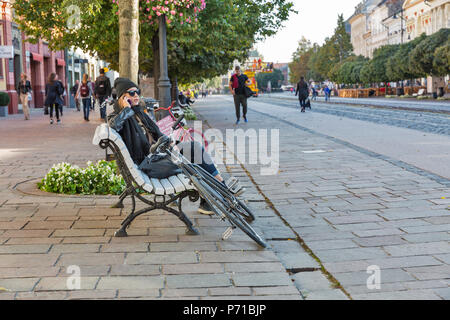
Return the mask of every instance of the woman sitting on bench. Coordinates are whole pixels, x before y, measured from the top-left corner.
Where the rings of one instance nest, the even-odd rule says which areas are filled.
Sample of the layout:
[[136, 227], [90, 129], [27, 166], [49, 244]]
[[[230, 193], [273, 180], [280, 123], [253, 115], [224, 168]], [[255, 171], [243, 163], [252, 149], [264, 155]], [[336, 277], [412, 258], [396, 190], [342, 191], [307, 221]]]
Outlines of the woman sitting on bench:
[[[148, 163], [148, 157], [152, 143], [156, 142], [163, 134], [159, 129], [157, 125], [148, 115], [143, 112], [139, 106], [140, 98], [140, 91], [135, 83], [126, 78], [118, 78], [113, 85], [117, 95], [117, 99], [114, 105], [114, 112], [108, 116], [108, 120], [109, 126], [117, 131], [121, 136], [135, 164], [141, 168], [145, 161]], [[189, 161], [194, 162], [194, 158], [200, 166], [219, 181], [225, 184], [218, 170], [214, 164], [210, 155], [206, 152], [201, 144], [197, 142], [184, 142], [177, 144], [177, 147]], [[210, 215], [215, 214], [205, 199], [201, 199], [200, 203], [199, 212], [203, 214]], [[202, 155], [201, 160], [194, 155]]]

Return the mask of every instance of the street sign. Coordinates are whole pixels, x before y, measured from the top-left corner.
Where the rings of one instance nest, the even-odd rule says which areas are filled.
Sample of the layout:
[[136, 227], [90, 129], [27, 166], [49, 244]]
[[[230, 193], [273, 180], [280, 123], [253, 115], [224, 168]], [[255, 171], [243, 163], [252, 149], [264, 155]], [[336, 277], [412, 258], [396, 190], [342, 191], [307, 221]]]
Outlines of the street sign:
[[5, 58], [10, 59], [14, 58], [14, 50], [13, 46], [0, 46], [0, 58]]

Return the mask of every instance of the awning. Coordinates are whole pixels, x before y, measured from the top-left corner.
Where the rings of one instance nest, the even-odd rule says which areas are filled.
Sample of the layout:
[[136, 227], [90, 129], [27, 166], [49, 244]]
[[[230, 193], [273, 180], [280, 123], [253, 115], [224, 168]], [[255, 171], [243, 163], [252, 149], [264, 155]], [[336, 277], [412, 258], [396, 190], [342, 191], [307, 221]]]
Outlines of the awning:
[[43, 63], [43, 55], [41, 55], [36, 53], [32, 53], [32, 58], [35, 62], [36, 61]]
[[57, 60], [56, 58], [57, 66], [62, 66], [62, 67], [66, 66], [66, 63], [64, 59], [58, 59], [57, 57]]

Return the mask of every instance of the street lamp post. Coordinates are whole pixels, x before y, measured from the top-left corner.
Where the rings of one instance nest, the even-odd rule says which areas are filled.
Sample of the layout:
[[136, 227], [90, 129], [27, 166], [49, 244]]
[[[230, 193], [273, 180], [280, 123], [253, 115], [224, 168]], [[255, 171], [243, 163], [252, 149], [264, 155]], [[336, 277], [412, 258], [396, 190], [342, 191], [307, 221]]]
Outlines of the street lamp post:
[[158, 84], [159, 94], [160, 106], [165, 107], [170, 106], [171, 102], [171, 83], [168, 74], [167, 46], [167, 38], [166, 15], [160, 15], [158, 20], [159, 22], [159, 39], [160, 61], [160, 76]]

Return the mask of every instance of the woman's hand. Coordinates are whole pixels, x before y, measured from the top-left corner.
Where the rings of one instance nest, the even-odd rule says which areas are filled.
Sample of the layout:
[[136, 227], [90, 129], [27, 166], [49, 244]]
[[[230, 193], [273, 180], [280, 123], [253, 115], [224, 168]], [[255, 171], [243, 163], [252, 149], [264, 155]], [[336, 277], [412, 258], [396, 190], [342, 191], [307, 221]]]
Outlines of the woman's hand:
[[122, 103], [123, 108], [131, 108], [131, 105], [129, 101], [130, 101], [126, 95], [122, 98], [123, 100], [123, 105]]

